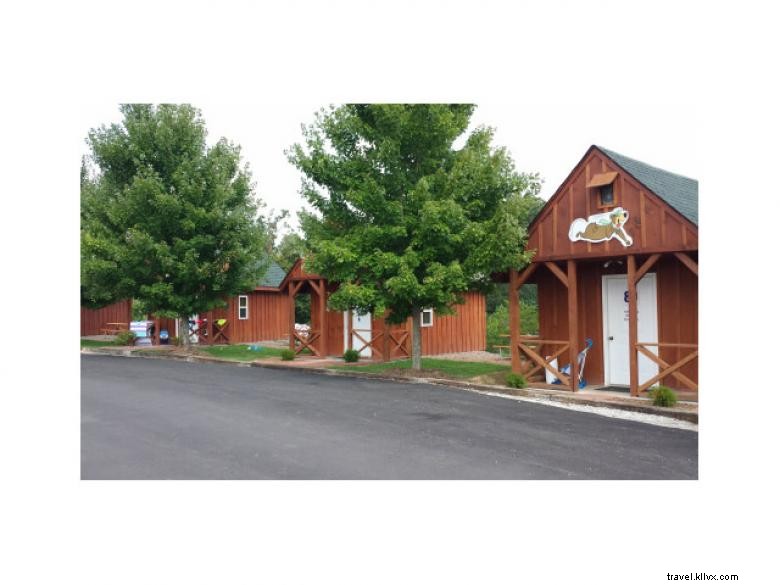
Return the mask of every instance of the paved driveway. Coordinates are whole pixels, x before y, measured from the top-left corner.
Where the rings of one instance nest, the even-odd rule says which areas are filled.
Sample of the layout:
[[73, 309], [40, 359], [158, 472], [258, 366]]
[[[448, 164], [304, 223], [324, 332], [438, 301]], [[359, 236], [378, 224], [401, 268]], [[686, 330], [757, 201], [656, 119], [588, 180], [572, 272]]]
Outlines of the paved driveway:
[[696, 479], [697, 471], [698, 433], [672, 429], [435, 386], [326, 376], [304, 372], [155, 360], [83, 355], [81, 359], [82, 389], [81, 473], [83, 479], [647, 479]]

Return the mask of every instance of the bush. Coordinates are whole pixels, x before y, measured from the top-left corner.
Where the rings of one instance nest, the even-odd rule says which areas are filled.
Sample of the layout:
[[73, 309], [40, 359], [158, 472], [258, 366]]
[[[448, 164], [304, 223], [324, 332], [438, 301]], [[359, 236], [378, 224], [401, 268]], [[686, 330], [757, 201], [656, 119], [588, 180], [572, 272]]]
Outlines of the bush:
[[344, 352], [343, 357], [344, 361], [349, 363], [353, 363], [358, 361], [360, 356], [358, 351], [354, 349], [349, 349]]
[[[497, 306], [495, 311], [487, 315], [487, 351], [498, 352], [496, 346], [501, 345], [507, 346], [510, 345], [510, 338], [501, 336], [509, 333], [510, 329], [509, 324], [509, 316], [508, 299], [506, 299]], [[538, 308], [536, 304], [530, 303], [522, 300], [520, 304], [520, 330], [525, 334], [538, 334], [539, 329], [538, 324]]]
[[169, 344], [171, 345], [178, 346], [180, 343], [180, 341], [178, 337], [177, 336], [173, 336], [169, 338]]
[[498, 352], [497, 345], [510, 345], [510, 340], [505, 337], [501, 337], [502, 334], [506, 334], [509, 330], [508, 302], [505, 299], [496, 309], [496, 311], [487, 315], [487, 351]]
[[653, 405], [663, 407], [669, 407], [674, 406], [677, 402], [677, 395], [672, 389], [665, 386], [657, 386], [650, 390], [649, 394], [653, 401]]
[[134, 345], [136, 337], [134, 332], [127, 330], [121, 331], [116, 335], [116, 343], [119, 345]]
[[291, 361], [295, 359], [295, 354], [294, 350], [289, 349], [285, 349], [281, 351], [281, 360], [284, 361]]
[[506, 385], [513, 388], [518, 388], [518, 389], [527, 387], [527, 382], [524, 376], [520, 374], [514, 373], [509, 373], [506, 378]]

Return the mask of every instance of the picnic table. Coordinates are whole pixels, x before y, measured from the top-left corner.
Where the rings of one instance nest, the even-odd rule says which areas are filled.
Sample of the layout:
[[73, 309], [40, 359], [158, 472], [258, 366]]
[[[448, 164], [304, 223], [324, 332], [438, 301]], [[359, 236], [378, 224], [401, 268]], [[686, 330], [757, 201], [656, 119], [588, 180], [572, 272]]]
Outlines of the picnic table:
[[100, 329], [101, 333], [105, 335], [115, 335], [122, 331], [129, 330], [129, 324], [121, 322], [108, 322], [110, 323], [105, 323], [105, 327]]

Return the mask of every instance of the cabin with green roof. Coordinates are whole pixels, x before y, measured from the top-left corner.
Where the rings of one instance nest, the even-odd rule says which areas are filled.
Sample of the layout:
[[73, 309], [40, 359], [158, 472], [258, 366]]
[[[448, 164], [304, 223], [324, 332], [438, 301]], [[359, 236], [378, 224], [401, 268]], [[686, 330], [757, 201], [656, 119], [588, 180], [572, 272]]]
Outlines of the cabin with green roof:
[[[224, 342], [241, 343], [280, 339], [288, 334], [288, 316], [290, 312], [290, 299], [281, 293], [279, 288], [286, 275], [285, 270], [274, 261], [266, 258], [267, 268], [258, 281], [254, 289], [226, 299], [227, 307], [212, 310], [210, 317], [212, 323], [223, 318], [227, 324]], [[213, 334], [212, 342], [218, 341]]]
[[[226, 299], [227, 306], [199, 316], [201, 323], [197, 328], [197, 343], [242, 343], [286, 339], [296, 354], [308, 349], [314, 357], [340, 356], [348, 349], [356, 349], [361, 357], [382, 360], [410, 357], [411, 349], [411, 322], [399, 325], [390, 325], [383, 317], [330, 310], [327, 306], [329, 295], [338, 290], [338, 283], [331, 283], [321, 276], [305, 271], [303, 259], [298, 259], [287, 273], [272, 260], [254, 289]], [[472, 291], [465, 294], [463, 300], [452, 315], [435, 315], [429, 308], [421, 316], [423, 355], [484, 350], [486, 343], [486, 323], [485, 298], [483, 294]], [[297, 324], [295, 320], [295, 297], [302, 295], [309, 295], [310, 323]], [[299, 330], [298, 325], [304, 325], [305, 329]]]
[[[654, 166], [600, 146], [592, 145], [529, 226], [527, 248], [535, 253], [531, 264], [521, 272], [510, 270], [510, 328], [513, 370], [559, 388], [627, 389], [639, 396], [658, 383], [678, 389], [684, 397], [696, 398], [698, 393], [698, 181]], [[527, 282], [538, 286], [539, 335], [527, 335], [519, 329], [518, 288]], [[580, 353], [587, 347], [584, 363]]]

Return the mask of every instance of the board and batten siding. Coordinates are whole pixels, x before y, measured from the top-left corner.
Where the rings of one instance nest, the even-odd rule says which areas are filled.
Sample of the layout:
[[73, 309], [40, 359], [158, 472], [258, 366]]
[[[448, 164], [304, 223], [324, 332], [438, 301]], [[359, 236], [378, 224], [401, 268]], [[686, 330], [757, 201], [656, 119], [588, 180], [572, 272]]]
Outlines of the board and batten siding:
[[[659, 339], [667, 343], [698, 344], [698, 277], [673, 257], [666, 257], [661, 259], [656, 267], [658, 308]], [[662, 347], [659, 356], [667, 363], [672, 364], [686, 356], [691, 350], [687, 348]], [[683, 366], [679, 371], [693, 380], [698, 382], [698, 359]], [[673, 388], [685, 388], [672, 375], [662, 379], [660, 383]], [[699, 255], [692, 255], [697, 262]]]
[[98, 309], [94, 309], [81, 307], [81, 336], [101, 335], [101, 329], [105, 328], [107, 323], [126, 323], [129, 325], [132, 319], [132, 299], [125, 299]]
[[[422, 355], [430, 356], [448, 353], [486, 350], [486, 307], [484, 294], [476, 292], [469, 292], [464, 295], [464, 303], [454, 306], [456, 313], [452, 315], [440, 315], [434, 312], [433, 327], [421, 327]], [[344, 313], [335, 311], [327, 311], [328, 334], [327, 351], [328, 355], [340, 355], [347, 349], [344, 345]], [[401, 325], [389, 325], [387, 330], [397, 338], [402, 331], [410, 332], [403, 345], [408, 352], [411, 348], [411, 329], [412, 325], [411, 318]], [[383, 318], [372, 318], [372, 336], [375, 340], [386, 330]], [[319, 318], [315, 309], [319, 300], [313, 294], [312, 328], [319, 331]], [[389, 344], [391, 352], [390, 359], [396, 359], [406, 357], [394, 344]], [[379, 352], [377, 348], [383, 347], [383, 342], [379, 341], [374, 348], [375, 358]], [[366, 332], [361, 332], [362, 337], [367, 337]]]
[[215, 320], [223, 318], [229, 321], [228, 335], [231, 343], [241, 343], [282, 339], [288, 335], [289, 310], [290, 304], [288, 296], [280, 292], [270, 291], [254, 291], [246, 293], [248, 300], [248, 319], [242, 320], [238, 319], [238, 295], [227, 298], [228, 306], [223, 308], [214, 309], [213, 316]]
[[[639, 255], [661, 252], [698, 251], [698, 227], [692, 223], [651, 192], [601, 152], [594, 148], [588, 151], [581, 163], [577, 165], [530, 226], [527, 249], [535, 251], [533, 262], [617, 256], [624, 256], [628, 253]], [[616, 205], [628, 211], [630, 216], [623, 228], [633, 239], [633, 245], [627, 249], [615, 238], [605, 242], [593, 243], [580, 241], [571, 242], [568, 235], [569, 229], [574, 220], [605, 211], [596, 206], [595, 190], [585, 188], [591, 177], [604, 172], [618, 172], [614, 187]]]
[[[484, 295], [477, 292], [469, 292], [464, 295], [464, 303], [453, 307], [456, 313], [452, 315], [441, 315], [435, 312], [433, 316], [433, 327], [421, 327], [422, 347], [423, 355], [435, 355], [447, 353], [486, 350], [486, 308]], [[411, 331], [411, 320], [407, 325]]]

